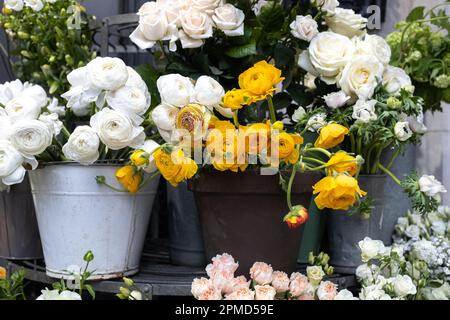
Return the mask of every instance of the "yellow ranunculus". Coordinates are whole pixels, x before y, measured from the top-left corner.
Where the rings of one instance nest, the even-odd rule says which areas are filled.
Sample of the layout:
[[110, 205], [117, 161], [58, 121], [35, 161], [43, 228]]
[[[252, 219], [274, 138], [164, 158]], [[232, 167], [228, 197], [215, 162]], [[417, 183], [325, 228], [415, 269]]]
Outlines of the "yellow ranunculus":
[[8, 8], [5, 6], [2, 8], [2, 13], [6, 16], [12, 14], [13, 10]]
[[313, 187], [314, 193], [319, 195], [315, 198], [315, 202], [320, 210], [327, 208], [337, 210], [347, 210], [354, 205], [357, 199], [366, 195], [367, 193], [361, 190], [356, 179], [345, 174], [339, 174], [336, 176], [329, 176], [322, 179]]
[[136, 150], [131, 154], [130, 158], [131, 162], [136, 166], [143, 166], [148, 164], [149, 163], [149, 159], [148, 155], [145, 151], [141, 150]]
[[279, 158], [287, 163], [294, 164], [298, 161], [299, 157], [299, 152], [296, 148], [296, 145], [303, 144], [304, 141], [302, 137], [296, 134], [291, 134], [284, 132], [277, 135], [278, 143], [278, 148]]
[[183, 150], [179, 148], [173, 150], [170, 154], [161, 148], [160, 147], [153, 155], [156, 165], [158, 169], [165, 179], [175, 187], [181, 182], [188, 179], [192, 178], [196, 174], [198, 167], [196, 163], [191, 159], [185, 156]]
[[331, 123], [321, 129], [319, 137], [315, 142], [315, 146], [320, 148], [329, 149], [334, 147], [340, 144], [344, 141], [345, 137], [349, 132], [349, 129], [341, 125], [335, 123]]
[[0, 266], [0, 279], [6, 279], [7, 273], [6, 269]]
[[330, 159], [327, 164], [327, 169], [328, 175], [332, 175], [334, 172], [341, 173], [346, 172], [352, 176], [356, 174], [358, 170], [358, 164], [356, 158], [348, 154], [344, 151], [340, 151], [333, 155]]
[[265, 151], [269, 152], [270, 142], [270, 137], [271, 129], [270, 122], [266, 123], [259, 123], [253, 124], [249, 126], [241, 128], [246, 138], [246, 149], [249, 154], [254, 155], [260, 154], [261, 152]]
[[131, 165], [127, 165], [117, 170], [116, 175], [117, 180], [121, 183], [123, 187], [129, 191], [131, 193], [137, 193], [139, 190], [140, 185], [142, 181], [142, 175], [138, 172], [137, 168]]
[[176, 122], [176, 129], [182, 129], [186, 130], [190, 133], [194, 133], [201, 129], [204, 131], [208, 128], [208, 125], [211, 118], [211, 115], [206, 111], [205, 107], [201, 106], [197, 104], [190, 104], [180, 109], [181, 110], [177, 113]]
[[263, 100], [268, 96], [272, 96], [273, 92], [277, 90], [274, 86], [278, 84], [285, 79], [281, 76], [283, 72], [265, 61], [260, 61], [252, 67], [244, 72], [239, 76], [239, 84], [240, 88], [246, 90], [251, 94], [252, 98], [252, 102], [255, 102]]
[[224, 108], [228, 108], [233, 110], [237, 110], [241, 109], [244, 105], [247, 105], [252, 102], [251, 97], [247, 90], [238, 89], [234, 89], [227, 92], [226, 93], [222, 99]]

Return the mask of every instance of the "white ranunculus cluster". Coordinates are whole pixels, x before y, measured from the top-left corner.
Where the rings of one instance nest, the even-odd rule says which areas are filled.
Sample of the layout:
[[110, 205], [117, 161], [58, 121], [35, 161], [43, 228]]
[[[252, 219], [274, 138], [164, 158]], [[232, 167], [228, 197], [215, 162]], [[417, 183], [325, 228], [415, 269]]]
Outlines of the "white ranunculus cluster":
[[59, 290], [52, 290], [46, 289], [41, 291], [41, 295], [35, 300], [53, 300], [51, 301], [59, 300], [82, 300], [81, 296], [78, 293], [66, 290], [60, 292]]
[[41, 11], [46, 3], [54, 3], [58, 0], [4, 0], [4, 4], [6, 8], [13, 10], [18, 12], [23, 10], [25, 8], [23, 7], [28, 7], [32, 9], [35, 13]]
[[37, 168], [38, 163], [35, 157], [40, 155], [52, 144], [53, 138], [59, 134], [62, 128], [62, 124], [57, 113], [49, 113], [48, 106], [53, 105], [54, 108], [63, 108], [57, 106], [57, 101], [55, 102], [49, 99], [44, 89], [40, 86], [27, 83], [22, 83], [20, 79], [0, 85], [0, 184], [9, 186], [23, 182], [26, 171], [24, 164], [33, 169]]
[[220, 30], [227, 36], [242, 36], [244, 33], [244, 22], [245, 16], [243, 11], [230, 4], [222, 0], [157, 0], [154, 2], [147, 2], [138, 10], [139, 20], [139, 25], [129, 37], [140, 49], [147, 49], [152, 48], [158, 41], [169, 41], [169, 49], [174, 52], [177, 48], [176, 41], [180, 40], [183, 48], [197, 48], [202, 46], [205, 40], [212, 37], [214, 28]]

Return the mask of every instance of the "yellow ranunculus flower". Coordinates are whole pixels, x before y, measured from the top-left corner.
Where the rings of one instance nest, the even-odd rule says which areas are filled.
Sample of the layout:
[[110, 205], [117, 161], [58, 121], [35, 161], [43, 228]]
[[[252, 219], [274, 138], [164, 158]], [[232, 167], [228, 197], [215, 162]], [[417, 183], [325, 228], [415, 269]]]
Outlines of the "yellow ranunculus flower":
[[337, 210], [347, 210], [354, 205], [358, 197], [364, 197], [367, 193], [361, 190], [356, 179], [345, 174], [339, 174], [336, 176], [329, 176], [322, 179], [313, 187], [314, 193], [319, 195], [315, 198], [315, 202], [320, 210], [327, 208]]
[[294, 164], [298, 161], [299, 157], [299, 152], [296, 148], [296, 145], [303, 144], [304, 141], [302, 137], [296, 134], [291, 134], [284, 132], [277, 135], [278, 142], [278, 146], [279, 158], [287, 163]]
[[331, 123], [321, 129], [319, 137], [315, 143], [315, 147], [323, 148], [326, 149], [330, 149], [340, 144], [344, 141], [345, 137], [349, 132], [349, 129], [339, 124]]
[[8, 8], [5, 6], [2, 8], [2, 13], [6, 16], [12, 14], [13, 10]]
[[137, 168], [131, 165], [127, 165], [117, 170], [116, 175], [117, 180], [121, 183], [123, 187], [129, 191], [131, 193], [137, 193], [139, 190], [140, 185], [142, 181], [142, 175], [138, 172]]
[[210, 121], [211, 117], [204, 107], [197, 104], [190, 104], [180, 109], [181, 110], [177, 113], [176, 122], [176, 129], [182, 129], [186, 130], [190, 133], [197, 132], [198, 129], [206, 130]]
[[131, 162], [136, 166], [143, 166], [148, 164], [149, 162], [148, 154], [145, 151], [141, 150], [136, 150], [131, 154], [130, 158]]
[[263, 100], [268, 96], [272, 96], [273, 92], [277, 90], [274, 86], [278, 84], [285, 79], [281, 76], [283, 72], [265, 61], [260, 61], [252, 67], [244, 72], [239, 76], [239, 84], [240, 88], [246, 90], [251, 94], [252, 98], [252, 102], [255, 102]]
[[7, 273], [6, 269], [0, 266], [0, 279], [6, 279]]
[[270, 145], [270, 136], [271, 130], [270, 121], [266, 123], [259, 123], [253, 124], [249, 126], [241, 128], [245, 135], [246, 147], [247, 152], [252, 155], [257, 155], [264, 151], [264, 150], [268, 152]]
[[170, 154], [161, 148], [160, 147], [153, 155], [157, 167], [160, 172], [167, 181], [175, 187], [181, 182], [188, 179], [192, 178], [196, 174], [198, 167], [196, 163], [191, 159], [185, 156], [183, 150], [179, 148], [173, 150]]
[[244, 105], [247, 105], [252, 102], [251, 100], [251, 96], [247, 90], [238, 89], [234, 89], [227, 92], [226, 93], [222, 99], [224, 108], [228, 108], [233, 110], [237, 110], [241, 109]]
[[356, 174], [358, 170], [358, 166], [356, 158], [348, 154], [344, 151], [340, 151], [333, 155], [330, 159], [327, 164], [327, 169], [328, 175], [332, 175], [334, 172], [341, 173], [346, 172], [352, 176]]

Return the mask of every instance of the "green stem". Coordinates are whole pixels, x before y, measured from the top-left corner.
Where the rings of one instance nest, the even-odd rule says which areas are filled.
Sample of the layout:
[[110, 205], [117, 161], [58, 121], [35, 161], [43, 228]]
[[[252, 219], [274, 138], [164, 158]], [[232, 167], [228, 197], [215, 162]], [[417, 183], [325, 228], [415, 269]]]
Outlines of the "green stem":
[[322, 165], [326, 163], [325, 162], [314, 158], [308, 157], [304, 157], [301, 159], [308, 161], [310, 161], [318, 163]]
[[378, 168], [386, 174], [390, 176], [393, 180], [395, 182], [399, 185], [401, 186], [401, 182], [390, 170], [385, 167], [380, 163], [378, 163]]
[[270, 113], [271, 123], [273, 124], [277, 121], [276, 117], [276, 113], [274, 107], [273, 101], [271, 96], [268, 96], [267, 99]]
[[306, 132], [306, 131], [310, 129], [312, 127], [317, 124], [322, 124], [321, 122], [315, 121], [313, 123], [312, 121], [309, 125], [308, 124], [305, 128], [300, 134], [302, 137]]
[[291, 175], [289, 181], [287, 189], [287, 202], [289, 209], [289, 211], [292, 211], [293, 209], [291, 198], [291, 196], [292, 188], [295, 177], [297, 170], [297, 164], [295, 164], [292, 169]]
[[330, 152], [324, 149], [320, 148], [306, 148], [308, 149], [304, 149], [304, 153], [311, 151], [315, 152], [313, 151], [319, 152], [324, 154], [328, 157], [330, 158], [333, 155]]
[[150, 181], [154, 178], [160, 174], [158, 170], [157, 172], [150, 176], [142, 183], [141, 184], [139, 188], [140, 189], [141, 189], [147, 185], [149, 181]]
[[239, 128], [240, 126], [238, 118], [238, 110], [234, 110], [233, 113], [233, 118], [234, 124], [236, 128]]
[[399, 147], [394, 153], [388, 163], [386, 167], [390, 170], [395, 161], [400, 154], [402, 150], [402, 147]]
[[70, 133], [64, 125], [61, 130], [61, 133], [62, 131], [64, 137], [68, 140], [70, 137]]
[[129, 191], [127, 190], [122, 190], [114, 187], [110, 185], [105, 181], [105, 182], [100, 183], [102, 184], [114, 191], [122, 193], [129, 193]]
[[356, 154], [356, 142], [355, 137], [352, 133], [348, 136], [350, 136], [351, 150], [351, 152]]

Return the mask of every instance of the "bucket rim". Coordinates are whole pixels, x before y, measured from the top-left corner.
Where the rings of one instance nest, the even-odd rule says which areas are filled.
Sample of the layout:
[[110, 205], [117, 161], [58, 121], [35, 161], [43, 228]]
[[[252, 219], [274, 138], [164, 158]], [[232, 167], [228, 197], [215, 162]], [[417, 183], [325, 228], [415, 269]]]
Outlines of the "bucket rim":
[[61, 161], [45, 162], [41, 162], [36, 170], [41, 169], [48, 167], [64, 166], [77, 167], [87, 167], [85, 168], [94, 167], [104, 166], [113, 167], [119, 167], [125, 165], [125, 160], [99, 160], [90, 165], [83, 165], [75, 161]]

